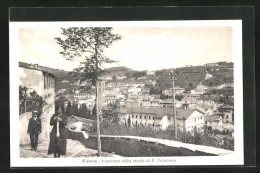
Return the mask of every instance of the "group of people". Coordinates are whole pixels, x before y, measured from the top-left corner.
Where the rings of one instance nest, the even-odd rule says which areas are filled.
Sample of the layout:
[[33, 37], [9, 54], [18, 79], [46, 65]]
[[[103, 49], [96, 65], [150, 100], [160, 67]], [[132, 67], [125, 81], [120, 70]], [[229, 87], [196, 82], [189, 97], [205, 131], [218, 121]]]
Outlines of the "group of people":
[[[52, 130], [50, 134], [50, 141], [48, 150], [48, 154], [54, 154], [54, 158], [59, 158], [61, 154], [62, 155], [66, 155], [66, 147], [67, 143], [66, 139], [67, 135], [65, 126], [67, 125], [67, 120], [66, 116], [62, 107], [57, 107], [54, 115], [51, 117], [50, 122], [50, 126], [53, 126]], [[30, 136], [31, 146], [31, 150], [37, 150], [38, 142], [38, 137], [42, 130], [40, 115], [41, 114], [37, 111], [32, 111], [32, 116], [29, 121], [27, 134], [28, 133]]]

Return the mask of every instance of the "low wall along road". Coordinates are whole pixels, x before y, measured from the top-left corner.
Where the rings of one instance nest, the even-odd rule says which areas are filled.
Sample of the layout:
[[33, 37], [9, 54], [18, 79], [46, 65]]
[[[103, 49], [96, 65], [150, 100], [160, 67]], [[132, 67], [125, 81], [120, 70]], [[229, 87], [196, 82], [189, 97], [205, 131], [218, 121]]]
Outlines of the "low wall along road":
[[[233, 151], [218, 148], [207, 146], [188, 144], [180, 142], [162, 139], [134, 136], [119, 136], [101, 135], [101, 139], [102, 149], [103, 152], [114, 153], [121, 156], [130, 157], [156, 156], [218, 156], [225, 155], [233, 153]], [[89, 136], [84, 132], [73, 131], [69, 129], [68, 132], [68, 138], [81, 141], [87, 148], [97, 149], [97, 141], [96, 136]]]

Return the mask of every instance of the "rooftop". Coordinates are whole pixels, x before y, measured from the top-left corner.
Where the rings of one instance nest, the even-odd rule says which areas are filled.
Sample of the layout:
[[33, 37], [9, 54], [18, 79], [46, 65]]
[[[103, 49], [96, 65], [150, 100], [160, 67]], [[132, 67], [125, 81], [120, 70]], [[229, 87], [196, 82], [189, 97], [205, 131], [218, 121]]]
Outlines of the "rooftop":
[[[173, 108], [165, 107], [146, 107], [139, 106], [135, 107], [121, 107], [119, 111], [119, 113], [123, 114], [132, 113], [146, 114], [153, 115], [160, 117], [162, 117], [166, 115], [169, 116], [173, 116]], [[186, 119], [195, 111], [197, 111], [202, 113], [200, 110], [196, 109], [187, 109], [177, 108], [176, 111], [176, 118], [179, 119]]]
[[58, 78], [56, 76], [49, 72], [38, 68], [39, 67], [38, 64], [30, 64], [23, 62], [19, 62], [19, 67], [30, 69], [39, 71], [43, 71], [42, 72], [47, 74], [53, 77], [54, 78]]
[[220, 121], [221, 117], [218, 115], [207, 115], [204, 117], [204, 121], [207, 122], [216, 122]]

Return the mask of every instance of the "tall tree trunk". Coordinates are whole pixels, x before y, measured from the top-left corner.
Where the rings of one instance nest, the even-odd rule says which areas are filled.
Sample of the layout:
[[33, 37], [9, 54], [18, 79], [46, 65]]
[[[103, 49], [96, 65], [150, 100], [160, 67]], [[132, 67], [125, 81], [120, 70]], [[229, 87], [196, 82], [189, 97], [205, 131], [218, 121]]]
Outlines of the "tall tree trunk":
[[98, 155], [100, 158], [101, 154], [101, 146], [100, 133], [100, 129], [99, 114], [99, 85], [97, 81], [96, 86], [96, 108], [97, 124], [97, 137], [98, 151]]
[[[97, 124], [97, 136], [98, 152], [98, 157], [102, 156], [101, 155], [101, 146], [100, 133], [100, 129], [99, 114], [99, 82], [97, 78], [96, 85], [96, 108]], [[98, 62], [97, 57], [98, 59], [97, 55], [98, 57], [97, 52], [97, 48], [95, 48], [95, 52], [96, 64], [96, 75], [98, 72]]]

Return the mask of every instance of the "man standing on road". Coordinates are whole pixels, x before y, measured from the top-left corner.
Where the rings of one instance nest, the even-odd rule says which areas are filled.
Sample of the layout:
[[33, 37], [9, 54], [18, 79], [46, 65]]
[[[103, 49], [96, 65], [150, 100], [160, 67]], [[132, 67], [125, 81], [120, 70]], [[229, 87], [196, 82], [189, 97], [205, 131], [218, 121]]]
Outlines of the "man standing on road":
[[31, 150], [37, 150], [38, 140], [38, 136], [41, 132], [41, 120], [38, 116], [39, 112], [37, 111], [33, 111], [32, 114], [32, 118], [30, 118], [28, 126], [28, 130], [27, 132], [30, 136], [31, 146]]

